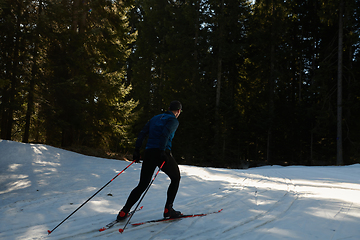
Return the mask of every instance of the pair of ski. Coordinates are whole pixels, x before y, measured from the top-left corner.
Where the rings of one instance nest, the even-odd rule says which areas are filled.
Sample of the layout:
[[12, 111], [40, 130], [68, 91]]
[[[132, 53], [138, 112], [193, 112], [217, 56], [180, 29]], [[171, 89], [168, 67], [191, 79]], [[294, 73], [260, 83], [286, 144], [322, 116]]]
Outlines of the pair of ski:
[[[220, 210], [212, 212], [206, 213], [194, 214], [182, 215], [178, 217], [174, 218], [164, 218], [152, 220], [145, 221], [143, 222], [133, 223], [130, 225], [134, 226], [145, 225], [143, 224], [151, 223], [164, 222], [176, 220], [186, 218], [198, 217], [210, 215], [211, 214], [219, 213], [224, 209], [220, 209]], [[120, 221], [115, 220], [111, 222], [104, 227], [98, 230], [101, 232], [113, 227], [115, 225], [118, 223], [120, 223]], [[135, 213], [135, 212], [140, 210], [144, 207], [141, 207], [137, 209], [130, 212], [129, 211], [128, 217], [129, 217]], [[122, 233], [121, 229], [118, 230]]]

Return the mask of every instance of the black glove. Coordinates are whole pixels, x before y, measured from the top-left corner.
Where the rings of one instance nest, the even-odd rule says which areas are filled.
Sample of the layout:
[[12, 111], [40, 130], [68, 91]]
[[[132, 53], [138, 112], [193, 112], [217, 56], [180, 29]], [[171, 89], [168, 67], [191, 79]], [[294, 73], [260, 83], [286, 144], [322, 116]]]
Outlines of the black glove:
[[134, 162], [139, 163], [140, 161], [140, 150], [136, 149], [135, 150], [133, 154], [133, 160], [137, 160]]

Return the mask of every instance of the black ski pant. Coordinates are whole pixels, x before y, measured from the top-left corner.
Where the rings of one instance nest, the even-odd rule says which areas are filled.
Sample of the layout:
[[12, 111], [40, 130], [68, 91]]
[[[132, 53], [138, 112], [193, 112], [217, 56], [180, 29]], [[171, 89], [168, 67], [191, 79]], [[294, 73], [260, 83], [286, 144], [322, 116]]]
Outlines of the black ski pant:
[[[154, 172], [157, 166], [160, 167], [163, 162], [163, 159], [161, 159], [160, 154], [161, 151], [158, 149], [146, 149], [145, 152], [140, 175], [140, 180], [137, 186], [131, 192], [123, 209], [128, 212], [134, 204], [138, 201], [142, 194], [146, 189], [151, 181]], [[176, 196], [179, 187], [180, 179], [180, 171], [177, 163], [172, 155], [169, 151], [166, 151], [166, 159], [165, 163], [162, 168], [162, 170], [171, 180], [167, 193], [167, 200], [165, 206], [172, 205]]]

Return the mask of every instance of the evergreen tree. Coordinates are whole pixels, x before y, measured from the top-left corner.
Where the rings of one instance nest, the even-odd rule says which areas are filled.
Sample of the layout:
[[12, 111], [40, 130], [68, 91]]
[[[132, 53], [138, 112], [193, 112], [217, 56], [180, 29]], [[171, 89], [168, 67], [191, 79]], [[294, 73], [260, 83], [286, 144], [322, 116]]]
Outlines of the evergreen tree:
[[130, 53], [129, 45], [134, 39], [134, 34], [129, 33], [127, 13], [130, 11], [132, 2], [112, 1], [101, 0], [97, 1], [43, 1], [2, 2], [4, 7], [1, 12], [1, 63], [4, 69], [1, 73], [1, 100], [0, 104], [1, 138], [21, 140], [20, 135], [24, 142], [33, 141], [39, 141], [58, 146], [82, 145], [92, 147], [120, 149], [127, 148], [133, 139], [127, 129], [133, 118], [132, 109], [136, 106], [136, 102], [128, 97], [132, 86], [125, 85], [126, 74], [126, 60]]

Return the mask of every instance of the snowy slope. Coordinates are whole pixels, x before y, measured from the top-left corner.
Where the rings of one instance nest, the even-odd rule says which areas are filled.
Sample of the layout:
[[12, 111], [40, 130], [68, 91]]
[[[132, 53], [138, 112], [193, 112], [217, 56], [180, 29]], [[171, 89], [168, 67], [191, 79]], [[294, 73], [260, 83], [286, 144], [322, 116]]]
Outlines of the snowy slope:
[[[285, 167], [276, 166], [239, 170], [204, 168], [189, 166], [180, 166], [182, 178], [180, 187], [174, 208], [186, 214], [214, 211], [224, 208], [223, 212], [203, 217], [184, 219], [174, 222], [151, 224], [135, 227], [129, 226], [122, 235], [118, 231], [122, 224], [104, 232], [96, 231], [115, 218], [116, 214], [125, 202], [130, 191], [136, 186], [142, 164], [134, 164], [51, 234], [47, 233], [129, 164], [129, 162], [90, 157], [39, 144], [25, 144], [9, 141], [0, 140], [0, 239], [162, 239], [335, 239], [360, 239], [360, 165], [340, 167], [305, 167], [301, 166]], [[142, 203], [144, 209], [134, 215], [131, 221], [137, 222], [161, 217], [169, 181], [164, 173], [160, 173]]]

